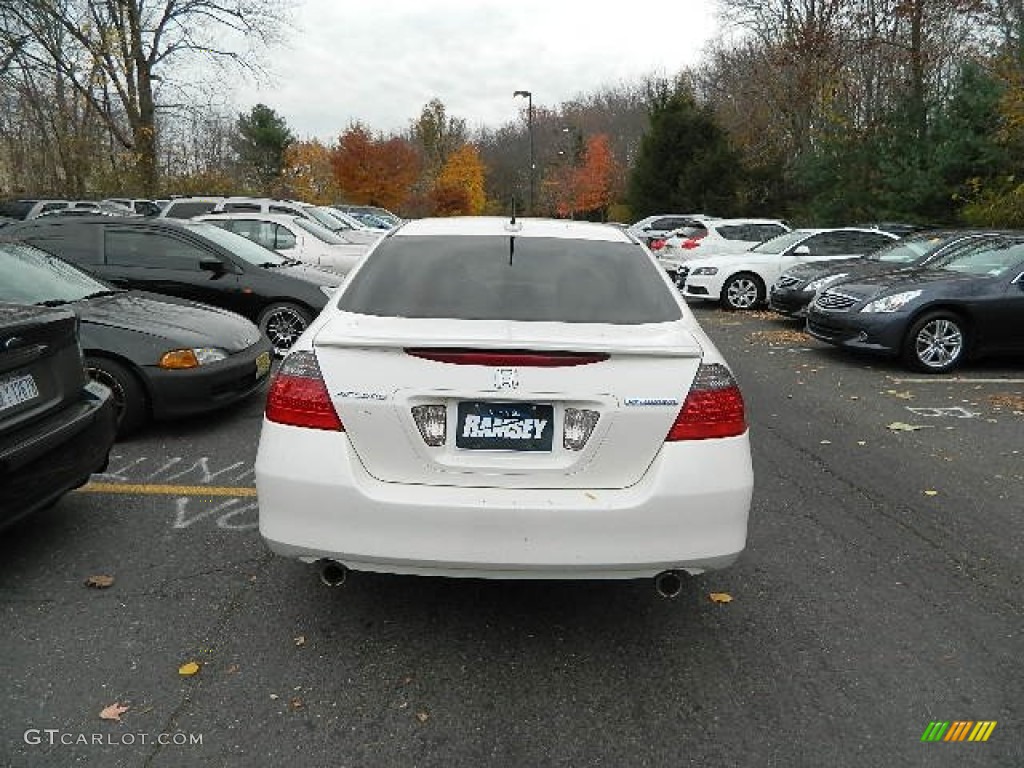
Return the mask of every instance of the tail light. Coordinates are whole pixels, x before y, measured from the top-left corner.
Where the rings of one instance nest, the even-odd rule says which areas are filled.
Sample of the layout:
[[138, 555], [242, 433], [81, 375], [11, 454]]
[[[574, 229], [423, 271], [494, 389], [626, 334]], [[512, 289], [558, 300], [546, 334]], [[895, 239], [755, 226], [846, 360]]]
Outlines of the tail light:
[[298, 351], [287, 355], [270, 386], [265, 414], [269, 421], [281, 424], [322, 430], [343, 431], [343, 426], [332, 402], [313, 351]]
[[666, 240], [664, 239], [655, 239], [649, 242], [649, 246], [651, 250], [659, 250], [665, 246]]
[[700, 244], [700, 238], [690, 238], [685, 240], [681, 244], [681, 248], [685, 249], [690, 250], [697, 248]]
[[735, 380], [728, 368], [721, 364], [701, 364], [682, 407], [666, 438], [666, 442], [728, 437], [740, 435], [746, 431], [745, 410], [741, 393]]

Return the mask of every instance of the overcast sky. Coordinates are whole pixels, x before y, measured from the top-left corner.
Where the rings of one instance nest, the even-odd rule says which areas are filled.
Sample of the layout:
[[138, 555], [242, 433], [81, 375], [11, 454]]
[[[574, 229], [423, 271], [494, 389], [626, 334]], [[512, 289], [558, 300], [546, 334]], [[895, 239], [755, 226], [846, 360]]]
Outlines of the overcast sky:
[[353, 121], [360, 120], [376, 131], [404, 130], [431, 98], [440, 98], [451, 116], [465, 119], [471, 128], [483, 125], [497, 127], [517, 116], [525, 101], [512, 98], [515, 90], [531, 90], [535, 106], [553, 107], [575, 96], [649, 74], [670, 75], [698, 61], [704, 45], [715, 33], [714, 4], [706, 0], [642, 0], [610, 2], [603, 0], [383, 0], [377, 3], [352, 0], [295, 0], [293, 26], [284, 43], [268, 52], [264, 61], [274, 80], [268, 83], [249, 83], [232, 94], [236, 111], [246, 111], [261, 102], [282, 114], [297, 137], [333, 140]]

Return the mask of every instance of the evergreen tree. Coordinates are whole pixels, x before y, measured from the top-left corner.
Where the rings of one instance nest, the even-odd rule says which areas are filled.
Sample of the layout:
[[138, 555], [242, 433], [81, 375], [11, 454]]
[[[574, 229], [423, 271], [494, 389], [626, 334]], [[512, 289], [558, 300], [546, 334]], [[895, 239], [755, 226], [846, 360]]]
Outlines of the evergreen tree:
[[261, 194], [273, 195], [279, 183], [282, 171], [285, 166], [287, 149], [294, 143], [295, 139], [284, 118], [266, 105], [258, 104], [247, 114], [243, 113], [238, 116], [236, 125], [237, 133], [232, 142], [241, 174], [246, 184]]
[[663, 83], [652, 89], [649, 131], [643, 137], [628, 186], [629, 201], [634, 215], [640, 217], [661, 212], [705, 212], [720, 215], [730, 215], [738, 205], [737, 192], [742, 172], [739, 158], [729, 145], [724, 131], [719, 127], [710, 109], [699, 107], [690, 88], [678, 81], [672, 88]]

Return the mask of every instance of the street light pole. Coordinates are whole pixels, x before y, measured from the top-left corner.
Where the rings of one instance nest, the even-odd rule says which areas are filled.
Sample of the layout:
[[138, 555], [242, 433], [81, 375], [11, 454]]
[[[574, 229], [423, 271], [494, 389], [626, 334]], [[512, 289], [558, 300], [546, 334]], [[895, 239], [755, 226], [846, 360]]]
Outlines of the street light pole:
[[529, 215], [533, 215], [534, 211], [535, 177], [535, 164], [534, 145], [533, 122], [532, 92], [525, 90], [517, 90], [513, 93], [514, 98], [522, 96], [528, 99], [528, 126], [530, 166], [529, 171], [529, 188], [528, 211]]

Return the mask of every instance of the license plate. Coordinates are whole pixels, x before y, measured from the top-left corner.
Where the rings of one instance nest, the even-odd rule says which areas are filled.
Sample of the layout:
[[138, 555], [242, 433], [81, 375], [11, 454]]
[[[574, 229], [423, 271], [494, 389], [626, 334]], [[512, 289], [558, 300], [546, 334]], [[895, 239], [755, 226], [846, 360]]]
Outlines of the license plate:
[[458, 403], [456, 446], [463, 449], [484, 450], [552, 451], [553, 409], [551, 405], [523, 403], [501, 403], [468, 401]]
[[39, 396], [39, 391], [34, 378], [30, 375], [23, 375], [0, 381], [0, 410], [11, 408]]
[[263, 378], [270, 369], [271, 362], [270, 353], [265, 351], [265, 352], [260, 353], [256, 359], [256, 378], [259, 379]]

